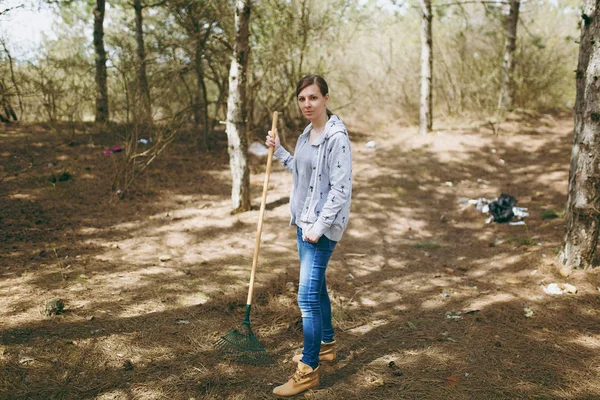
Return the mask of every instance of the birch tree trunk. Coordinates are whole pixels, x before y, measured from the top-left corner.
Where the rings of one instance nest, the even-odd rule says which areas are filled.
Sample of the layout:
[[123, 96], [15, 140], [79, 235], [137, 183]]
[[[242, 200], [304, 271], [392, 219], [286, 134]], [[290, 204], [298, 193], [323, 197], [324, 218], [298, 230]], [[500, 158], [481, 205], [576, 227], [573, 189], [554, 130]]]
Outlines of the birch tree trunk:
[[138, 62], [138, 92], [140, 108], [139, 112], [141, 121], [145, 123], [149, 123], [152, 122], [151, 104], [150, 93], [147, 79], [145, 47], [143, 31], [143, 9], [142, 0], [134, 0], [133, 4], [135, 12], [135, 27]]
[[105, 11], [105, 0], [96, 0], [96, 6], [93, 12], [94, 19], [93, 41], [95, 52], [96, 76], [96, 112], [95, 121], [103, 123], [108, 122], [109, 116], [108, 99], [107, 78], [106, 55], [103, 39], [104, 35], [103, 26]]
[[515, 91], [513, 75], [514, 67], [514, 54], [516, 47], [517, 31], [519, 15], [520, 0], [510, 0], [510, 9], [509, 14], [506, 20], [506, 36], [502, 70], [501, 109], [512, 109], [514, 100], [514, 91]]
[[573, 147], [571, 156], [568, 197], [566, 215], [567, 219], [563, 247], [558, 259], [568, 268], [591, 268], [597, 244], [600, 224], [600, 79], [600, 9], [600, 3], [596, 0], [584, 0], [581, 29], [580, 51], [576, 76], [577, 91], [575, 109], [575, 123]]
[[432, 129], [432, 37], [432, 23], [431, 0], [420, 0], [421, 24], [421, 62], [420, 103], [420, 121], [419, 134], [426, 134]]
[[247, 162], [247, 149], [248, 149], [245, 119], [246, 95], [246, 78], [249, 55], [249, 23], [251, 7], [251, 0], [237, 0], [235, 16], [235, 40], [229, 78], [229, 92], [227, 106], [227, 119], [226, 126], [228, 141], [228, 150], [230, 158], [230, 167], [232, 175], [232, 199], [233, 213], [250, 210], [250, 193], [249, 170]]

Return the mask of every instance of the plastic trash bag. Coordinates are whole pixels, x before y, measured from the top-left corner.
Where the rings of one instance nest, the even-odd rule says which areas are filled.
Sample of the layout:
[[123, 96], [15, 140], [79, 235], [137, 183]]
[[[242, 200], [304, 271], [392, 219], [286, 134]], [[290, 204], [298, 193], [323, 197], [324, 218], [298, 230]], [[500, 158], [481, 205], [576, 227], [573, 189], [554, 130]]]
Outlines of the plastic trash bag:
[[507, 222], [511, 221], [514, 216], [513, 208], [517, 202], [516, 198], [510, 195], [502, 193], [500, 197], [494, 200], [489, 203], [489, 213], [492, 217], [494, 222], [501, 223]]

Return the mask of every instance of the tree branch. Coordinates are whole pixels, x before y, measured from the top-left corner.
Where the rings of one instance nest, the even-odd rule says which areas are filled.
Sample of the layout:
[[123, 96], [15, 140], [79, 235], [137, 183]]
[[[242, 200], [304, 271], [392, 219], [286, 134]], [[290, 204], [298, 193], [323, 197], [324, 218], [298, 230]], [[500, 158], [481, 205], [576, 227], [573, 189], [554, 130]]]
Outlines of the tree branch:
[[5, 9], [1, 11], [0, 12], [0, 16], [4, 15], [8, 13], [13, 10], [21, 8], [24, 8], [24, 5], [21, 5], [17, 6]]

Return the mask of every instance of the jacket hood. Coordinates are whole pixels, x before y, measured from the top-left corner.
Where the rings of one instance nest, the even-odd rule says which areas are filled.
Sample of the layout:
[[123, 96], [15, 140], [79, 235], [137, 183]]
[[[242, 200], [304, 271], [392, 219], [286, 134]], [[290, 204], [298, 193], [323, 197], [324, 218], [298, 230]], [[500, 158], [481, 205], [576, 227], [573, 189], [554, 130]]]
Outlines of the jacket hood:
[[328, 121], [326, 126], [325, 133], [323, 136], [327, 139], [338, 133], [342, 133], [347, 135], [347, 130], [342, 120], [336, 115], [332, 115]]
[[[327, 122], [324, 133], [313, 145], [320, 145], [324, 140], [329, 139], [333, 136], [340, 133], [347, 135], [347, 130], [342, 120], [336, 115], [332, 115]], [[313, 126], [311, 122], [304, 130], [303, 135], [308, 134], [312, 129]]]

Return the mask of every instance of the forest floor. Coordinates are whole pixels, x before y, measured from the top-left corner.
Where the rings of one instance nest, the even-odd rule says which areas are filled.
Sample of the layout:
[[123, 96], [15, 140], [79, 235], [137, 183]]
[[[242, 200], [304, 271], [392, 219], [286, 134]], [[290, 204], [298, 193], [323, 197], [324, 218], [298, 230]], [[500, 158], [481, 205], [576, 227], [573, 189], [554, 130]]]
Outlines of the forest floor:
[[[212, 346], [219, 337], [242, 324], [266, 158], [251, 157], [253, 211], [230, 215], [230, 178], [224, 134], [220, 133], [212, 154], [196, 151], [190, 135], [179, 136], [137, 183], [135, 193], [120, 201], [110, 190], [118, 153], [104, 156], [103, 151], [120, 144], [117, 135], [83, 129], [69, 146], [51, 131], [38, 126], [9, 125], [0, 130], [0, 399], [269, 399], [274, 386], [285, 382], [294, 369], [290, 359], [302, 348], [301, 318], [296, 302], [298, 266], [294, 229], [288, 226], [290, 177], [277, 162], [272, 172], [252, 314], [252, 327], [275, 361], [267, 366], [240, 365], [225, 358]], [[417, 135], [415, 127], [387, 126], [372, 132], [350, 125], [354, 162], [354, 191], [350, 224], [328, 267], [328, 280], [339, 352], [336, 365], [322, 367], [320, 387], [301, 396], [313, 399], [600, 399], [600, 276], [597, 270], [560, 274], [555, 258], [562, 242], [573, 120], [571, 114], [537, 115], [511, 113], [494, 134], [489, 125], [449, 120], [427, 137]], [[496, 198], [502, 193], [512, 194], [530, 214], [525, 225], [485, 224], [486, 215], [459, 199]], [[46, 299], [62, 298], [65, 312], [50, 318], [41, 314]], [[542, 289], [551, 283], [575, 285], [577, 293], [548, 294]], [[374, 139], [376, 149], [364, 145]]]

